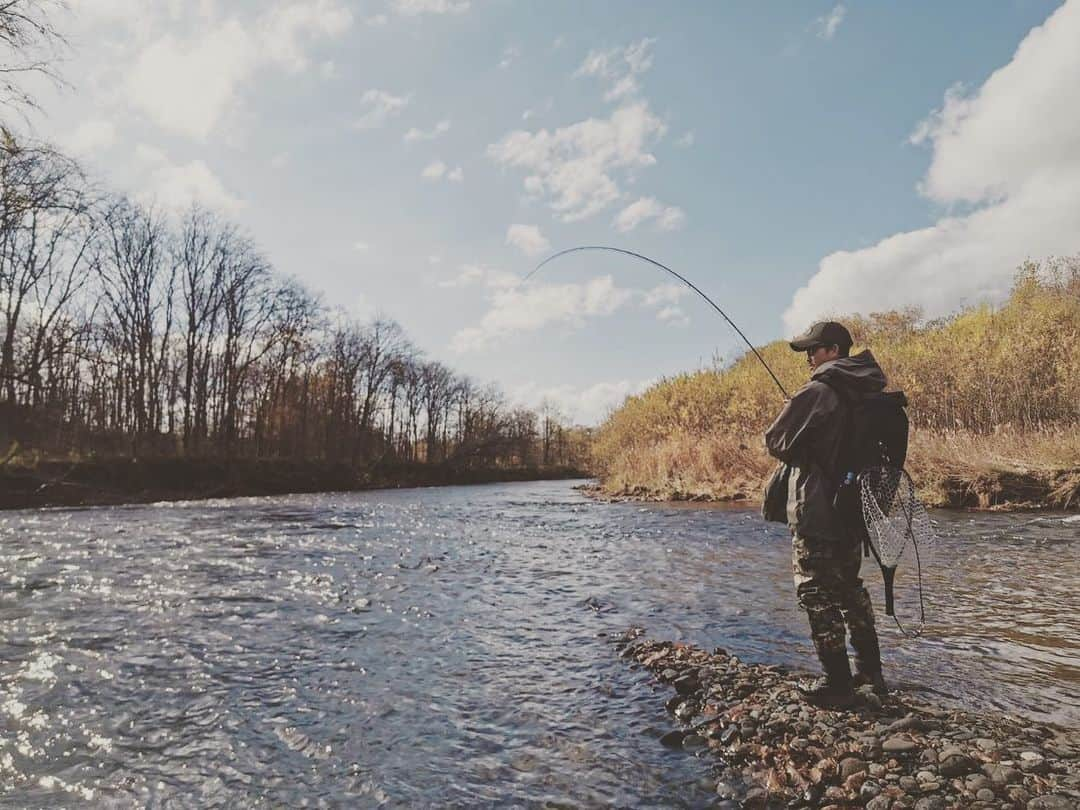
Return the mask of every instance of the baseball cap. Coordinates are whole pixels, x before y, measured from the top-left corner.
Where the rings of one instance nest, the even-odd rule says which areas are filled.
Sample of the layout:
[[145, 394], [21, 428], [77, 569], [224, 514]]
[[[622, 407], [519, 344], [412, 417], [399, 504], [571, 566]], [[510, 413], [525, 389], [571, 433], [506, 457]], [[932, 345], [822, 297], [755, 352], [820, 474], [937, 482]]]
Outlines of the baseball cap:
[[842, 324], [830, 321], [814, 323], [805, 333], [794, 338], [790, 342], [791, 348], [796, 351], [804, 351], [819, 346], [837, 345], [849, 349], [853, 343], [850, 333]]

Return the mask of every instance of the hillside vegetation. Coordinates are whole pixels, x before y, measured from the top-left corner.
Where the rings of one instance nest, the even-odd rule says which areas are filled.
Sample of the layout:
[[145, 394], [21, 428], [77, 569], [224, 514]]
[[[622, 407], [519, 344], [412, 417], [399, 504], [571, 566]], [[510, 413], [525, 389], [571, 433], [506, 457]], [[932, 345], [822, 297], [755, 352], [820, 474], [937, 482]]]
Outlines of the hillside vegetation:
[[[936, 505], [1080, 507], [1080, 257], [1022, 266], [1009, 299], [1001, 307], [977, 306], [937, 321], [923, 322], [918, 311], [889, 312], [863, 317], [834, 316], [849, 326], [856, 344], [852, 353], [870, 347], [887, 374], [890, 390], [902, 389], [908, 395], [912, 433], [908, 467], [928, 502]], [[776, 386], [749, 352], [726, 368], [689, 373], [662, 381], [613, 412], [599, 430], [594, 447], [595, 463], [607, 494], [664, 499], [756, 500], [773, 463], [764, 450], [762, 435], [783, 404]], [[758, 349], [790, 393], [809, 378], [805, 355], [791, 351], [785, 341], [776, 341]]]

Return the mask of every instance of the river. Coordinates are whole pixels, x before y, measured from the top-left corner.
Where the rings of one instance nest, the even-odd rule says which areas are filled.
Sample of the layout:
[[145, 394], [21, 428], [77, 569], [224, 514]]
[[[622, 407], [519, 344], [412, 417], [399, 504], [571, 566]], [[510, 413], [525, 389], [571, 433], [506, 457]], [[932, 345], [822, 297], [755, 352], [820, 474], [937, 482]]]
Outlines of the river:
[[[597, 503], [560, 481], [90, 508], [0, 512], [0, 803], [4, 806], [532, 806], [705, 807], [715, 798], [708, 760], [663, 748], [657, 738], [674, 725], [663, 706], [669, 694], [615, 655], [609, 639], [636, 623], [651, 635], [722, 647], [747, 659], [813, 667], [805, 620], [794, 605], [787, 532], [744, 509]], [[927, 622], [922, 636], [910, 639], [879, 615], [887, 673], [900, 686], [966, 708], [998, 710], [1073, 727], [1080, 725], [1080, 519], [1060, 514], [982, 514], [933, 512], [939, 540], [925, 571]], [[897, 586], [898, 609], [911, 629], [917, 591], [902, 571]], [[880, 611], [880, 574], [868, 564], [863, 571]]]

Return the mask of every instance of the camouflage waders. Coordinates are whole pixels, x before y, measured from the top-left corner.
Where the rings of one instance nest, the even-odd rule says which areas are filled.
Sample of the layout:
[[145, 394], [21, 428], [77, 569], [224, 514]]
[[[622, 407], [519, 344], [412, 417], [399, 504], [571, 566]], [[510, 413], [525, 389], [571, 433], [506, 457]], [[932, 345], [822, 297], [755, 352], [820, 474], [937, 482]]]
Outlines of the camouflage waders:
[[792, 537], [794, 579], [798, 603], [807, 613], [815, 649], [823, 665], [828, 670], [827, 662], [841, 658], [847, 660], [846, 634], [849, 634], [855, 654], [856, 673], [868, 676], [880, 675], [880, 654], [872, 604], [860, 577], [861, 551], [860, 544], [808, 536], [797, 532]]

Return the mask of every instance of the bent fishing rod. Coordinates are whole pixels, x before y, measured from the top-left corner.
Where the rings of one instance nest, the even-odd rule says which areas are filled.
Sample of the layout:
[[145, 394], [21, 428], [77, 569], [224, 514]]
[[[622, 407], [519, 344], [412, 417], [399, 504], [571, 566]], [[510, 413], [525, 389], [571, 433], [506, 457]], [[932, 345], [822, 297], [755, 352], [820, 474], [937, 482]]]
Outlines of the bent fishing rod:
[[735, 331], [765, 368], [782, 393], [785, 399], [791, 399], [789, 394], [758, 351], [739, 328], [715, 302], [692, 282], [681, 274], [661, 263], [640, 253], [616, 247], [597, 245], [587, 245], [569, 248], [558, 252], [545, 259], [523, 278], [522, 282], [527, 281], [543, 267], [554, 260], [571, 253], [586, 251], [609, 251], [629, 256], [646, 262], [666, 272], [680, 281], [706, 301]]

